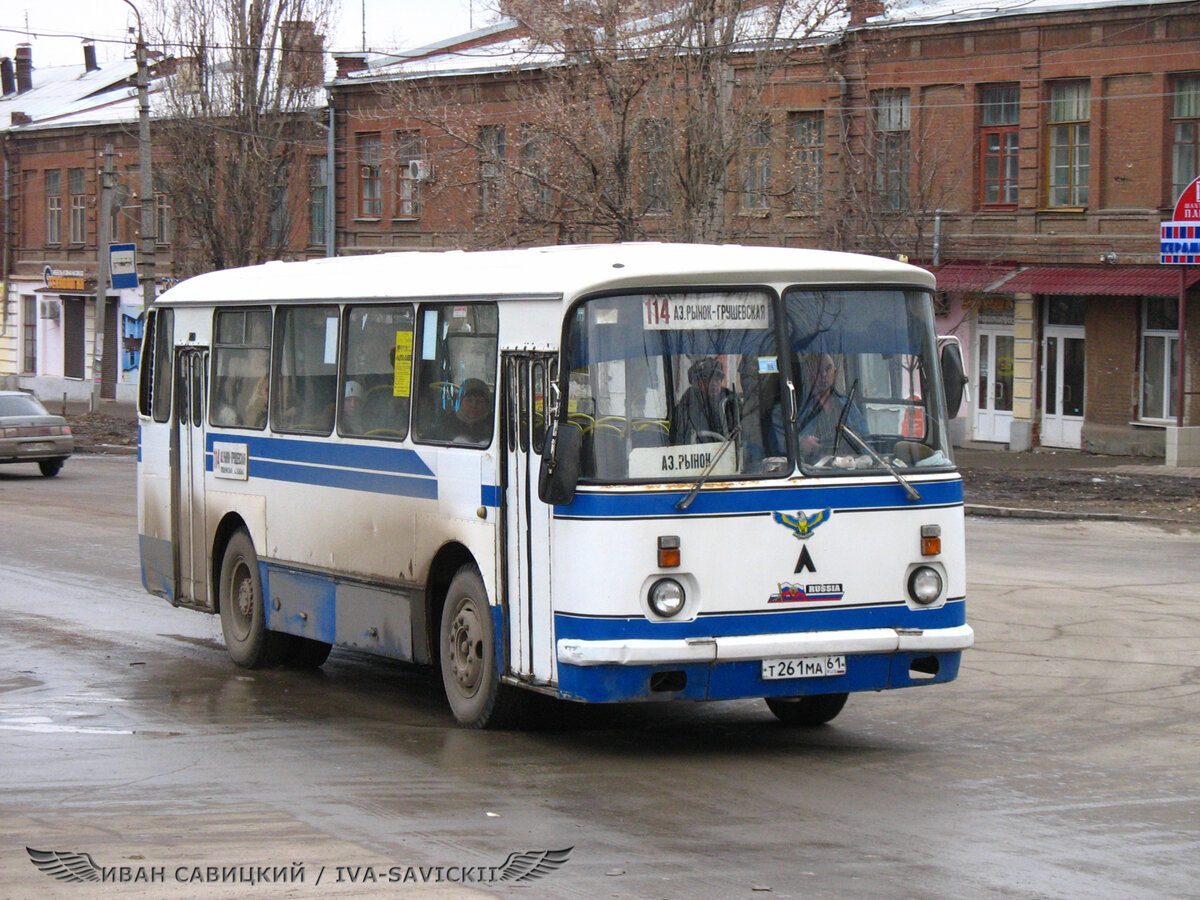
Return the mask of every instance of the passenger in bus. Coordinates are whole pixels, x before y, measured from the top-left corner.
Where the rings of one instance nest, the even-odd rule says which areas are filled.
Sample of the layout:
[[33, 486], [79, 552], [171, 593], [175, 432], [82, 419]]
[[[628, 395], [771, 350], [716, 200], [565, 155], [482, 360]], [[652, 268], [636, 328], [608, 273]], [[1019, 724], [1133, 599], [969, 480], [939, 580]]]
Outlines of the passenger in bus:
[[671, 424], [671, 441], [674, 446], [707, 442], [721, 441], [731, 433], [734, 426], [732, 394], [724, 385], [725, 375], [722, 364], [714, 357], [706, 357], [691, 365], [688, 375], [690, 385], [676, 406]]
[[838, 366], [832, 354], [813, 354], [806, 360], [803, 368], [808, 389], [806, 402], [802, 403], [797, 422], [797, 432], [802, 459], [811, 462], [833, 453], [836, 447], [843, 448], [855, 453], [860, 452], [843, 436], [838, 438], [837, 428], [845, 410], [844, 424], [857, 434], [863, 437], [868, 431], [865, 419], [857, 404], [837, 391]]
[[365, 434], [365, 427], [363, 413], [364, 392], [359, 382], [352, 380], [348, 380], [345, 385], [341, 425], [341, 430], [348, 434]]
[[477, 444], [486, 444], [491, 438], [493, 422], [493, 406], [491, 392], [482, 380], [475, 378], [468, 378], [462, 385], [454, 415], [450, 420], [446, 438], [458, 442]]

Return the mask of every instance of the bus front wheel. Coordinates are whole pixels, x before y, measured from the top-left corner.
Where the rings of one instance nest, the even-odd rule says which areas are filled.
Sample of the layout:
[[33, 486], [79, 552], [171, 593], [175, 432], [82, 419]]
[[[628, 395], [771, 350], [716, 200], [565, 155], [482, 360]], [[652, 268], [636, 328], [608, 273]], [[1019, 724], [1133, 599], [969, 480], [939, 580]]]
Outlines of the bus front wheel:
[[831, 694], [790, 697], [769, 697], [764, 699], [771, 712], [782, 722], [789, 725], [808, 726], [816, 726], [824, 724], [832, 720], [841, 712], [848, 698], [848, 693]]
[[257, 556], [250, 535], [241, 529], [231, 537], [223, 556], [218, 589], [222, 628], [228, 653], [233, 662], [242, 667], [252, 669], [275, 665], [281, 662], [288, 636], [267, 630]]
[[440, 665], [445, 692], [455, 717], [462, 725], [473, 728], [507, 728], [515, 723], [519, 699], [516, 689], [500, 682], [492, 614], [482, 579], [475, 566], [464, 566], [454, 577], [448, 589], [440, 623], [439, 649]]

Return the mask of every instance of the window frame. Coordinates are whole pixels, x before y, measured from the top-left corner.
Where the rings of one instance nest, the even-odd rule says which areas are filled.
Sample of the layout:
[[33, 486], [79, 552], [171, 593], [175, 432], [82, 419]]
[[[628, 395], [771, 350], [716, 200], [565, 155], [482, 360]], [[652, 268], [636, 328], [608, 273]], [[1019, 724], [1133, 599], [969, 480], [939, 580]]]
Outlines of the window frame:
[[481, 214], [487, 214], [497, 209], [500, 204], [504, 186], [504, 167], [507, 157], [507, 133], [506, 126], [502, 124], [485, 124], [479, 126], [478, 132], [480, 153], [479, 162], [479, 209]]
[[46, 169], [43, 174], [43, 179], [46, 201], [45, 241], [47, 245], [60, 245], [62, 241], [62, 216], [63, 206], [62, 169]]
[[[978, 201], [981, 209], [1012, 210], [1018, 206], [1020, 141], [1019, 118], [1020, 89], [1017, 83], [1005, 83], [983, 86], [979, 90], [980, 123], [978, 140], [979, 160]], [[996, 159], [995, 175], [989, 175], [988, 163]], [[995, 198], [989, 197], [989, 189], [995, 185]], [[992, 137], [998, 140], [994, 151], [990, 146]]]
[[86, 170], [82, 168], [72, 168], [68, 170], [67, 185], [69, 200], [68, 243], [77, 245], [86, 244], [87, 240], [87, 211]]
[[769, 211], [770, 207], [771, 173], [771, 130], [772, 124], [769, 118], [764, 118], [750, 126], [747, 133], [745, 146], [742, 152], [742, 188], [739, 206], [741, 213], [757, 214]]
[[393, 219], [412, 220], [420, 219], [423, 214], [422, 181], [412, 177], [409, 164], [414, 161], [427, 161], [427, 151], [425, 138], [418, 129], [396, 130], [394, 137], [396, 152], [395, 206]]
[[382, 149], [382, 134], [378, 132], [356, 133], [355, 139], [358, 168], [357, 188], [358, 204], [356, 218], [360, 220], [375, 221], [383, 218]]
[[[1171, 107], [1169, 118], [1171, 145], [1171, 190], [1169, 201], [1171, 206], [1196, 177], [1200, 177], [1200, 74], [1174, 75]], [[1191, 134], [1185, 139], [1181, 139], [1181, 131], [1185, 127]], [[1190, 161], [1183, 160], [1181, 150], [1190, 156]]]
[[911, 96], [908, 89], [884, 89], [874, 91], [870, 94], [874, 143], [874, 186], [876, 197], [886, 212], [902, 212], [909, 209], [911, 201]]
[[[1048, 88], [1045, 130], [1045, 204], [1047, 209], [1085, 210], [1090, 204], [1091, 150], [1090, 116], [1091, 96], [1091, 81], [1077, 79], [1051, 83]], [[1080, 117], [1079, 110], [1071, 111], [1069, 106], [1083, 106], [1086, 110], [1086, 117]], [[1066, 152], [1066, 163], [1062, 165], [1055, 162], [1059, 152]], [[1065, 93], [1073, 89], [1082, 89], [1079, 95], [1072, 97]], [[1066, 174], [1065, 183], [1058, 180], [1058, 172]]]
[[[1155, 424], [1173, 424], [1177, 419], [1178, 399], [1176, 395], [1179, 358], [1179, 338], [1176, 300], [1172, 298], [1144, 297], [1140, 305], [1139, 318], [1139, 420]], [[1161, 392], [1161, 404], [1154, 414], [1148, 414], [1146, 407], [1148, 374]], [[1151, 327], [1150, 322], [1152, 304], [1162, 304], [1162, 311], [1175, 316], [1175, 321], [1163, 327]], [[1149, 374], [1147, 368], [1150, 358], [1149, 346], [1151, 342], [1159, 342], [1164, 346], [1156, 358], [1162, 370]]]
[[799, 110], [788, 113], [788, 129], [792, 142], [793, 180], [792, 211], [797, 213], [816, 214], [823, 209], [823, 188], [825, 137], [824, 132], [825, 116], [823, 111]]

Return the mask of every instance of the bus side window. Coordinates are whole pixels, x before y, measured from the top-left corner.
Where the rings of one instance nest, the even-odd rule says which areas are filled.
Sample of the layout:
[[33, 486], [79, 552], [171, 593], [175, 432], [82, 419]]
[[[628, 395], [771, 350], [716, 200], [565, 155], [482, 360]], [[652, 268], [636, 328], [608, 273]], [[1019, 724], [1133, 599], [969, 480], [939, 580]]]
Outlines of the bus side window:
[[407, 435], [411, 393], [413, 346], [413, 309], [411, 305], [379, 307], [356, 307], [348, 310], [344, 357], [344, 373], [340, 391], [339, 432], [344, 435], [400, 440]]
[[249, 310], [221, 310], [216, 313], [214, 328], [215, 335], [210, 394], [210, 423], [217, 426], [261, 429], [266, 427], [271, 328], [271, 311], [267, 309]]
[[333, 306], [282, 308], [276, 316], [275, 341], [275, 358], [271, 399], [271, 416], [273, 428], [278, 431], [329, 435], [332, 431], [337, 398], [337, 353], [338, 309]]
[[155, 313], [155, 320], [153, 340], [152, 372], [150, 388], [149, 410], [156, 422], [165, 423], [170, 419], [172, 390], [173, 342], [173, 309], [157, 309]]
[[419, 318], [416, 400], [413, 431], [417, 440], [436, 443], [459, 443], [480, 447], [490, 444], [495, 421], [498, 318], [496, 304], [443, 304], [422, 306]]

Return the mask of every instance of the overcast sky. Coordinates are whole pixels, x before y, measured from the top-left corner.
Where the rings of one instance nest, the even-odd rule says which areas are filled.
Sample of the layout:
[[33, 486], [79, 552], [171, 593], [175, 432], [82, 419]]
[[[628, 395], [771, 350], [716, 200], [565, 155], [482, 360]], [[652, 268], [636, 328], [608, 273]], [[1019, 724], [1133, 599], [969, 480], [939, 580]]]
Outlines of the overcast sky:
[[[13, 56], [18, 43], [31, 42], [35, 67], [81, 63], [80, 37], [94, 37], [100, 62], [127, 56], [129, 50], [119, 42], [136, 19], [128, 4], [120, 0], [0, 0], [0, 56]], [[492, 21], [492, 14], [486, 11], [487, 0], [341, 0], [339, 26], [328, 46], [340, 50], [361, 50], [363, 41], [363, 19], [365, 11], [367, 46], [373, 49], [395, 49], [412, 47], [468, 31], [472, 24], [477, 28]], [[132, 0], [145, 16], [153, 0]]]

